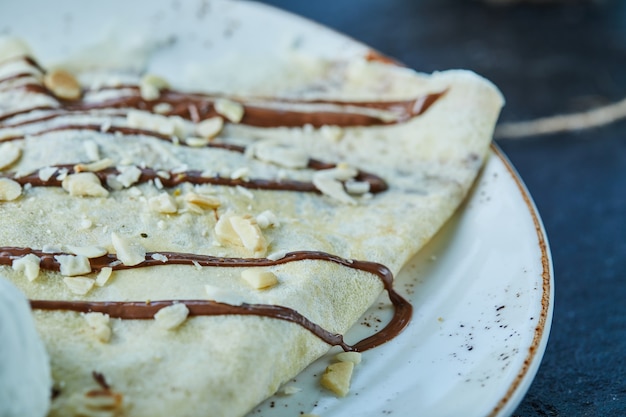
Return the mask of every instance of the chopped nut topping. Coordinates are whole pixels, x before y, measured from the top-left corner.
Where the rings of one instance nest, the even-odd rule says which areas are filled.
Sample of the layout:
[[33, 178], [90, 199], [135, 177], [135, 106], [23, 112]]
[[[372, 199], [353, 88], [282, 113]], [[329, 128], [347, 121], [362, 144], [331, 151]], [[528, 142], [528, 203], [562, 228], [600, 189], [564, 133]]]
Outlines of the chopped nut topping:
[[105, 158], [88, 164], [78, 164], [73, 167], [75, 173], [84, 172], [97, 172], [102, 170], [108, 168], [113, 165], [114, 161], [109, 158]]
[[237, 179], [248, 180], [250, 175], [250, 171], [249, 167], [243, 167], [236, 169], [230, 176], [231, 179], [235, 180]]
[[107, 197], [109, 193], [101, 184], [100, 180], [93, 172], [82, 172], [80, 173], [67, 175], [62, 181], [62, 186], [71, 196], [88, 197]]
[[151, 210], [159, 213], [170, 214], [176, 213], [178, 210], [177, 206], [176, 201], [171, 195], [166, 192], [164, 192], [156, 196], [152, 197], [148, 199], [148, 205]]
[[60, 271], [62, 275], [70, 277], [88, 274], [91, 272], [91, 266], [89, 260], [86, 256], [78, 255], [55, 255], [54, 257], [56, 261], [60, 264]]
[[77, 79], [69, 72], [61, 69], [56, 69], [46, 73], [43, 80], [45, 87], [49, 89], [56, 97], [66, 100], [75, 100], [81, 97], [81, 87]]
[[162, 114], [166, 114], [172, 111], [173, 107], [169, 103], [165, 102], [164, 102], [156, 104], [153, 108], [154, 113]]
[[169, 260], [165, 255], [157, 253], [155, 253], [151, 255], [151, 257], [153, 260], [157, 260], [163, 263], [165, 263]]
[[38, 172], [38, 176], [41, 181], [47, 181], [57, 172], [57, 168], [53, 167], [43, 167], [45, 168], [41, 168]]
[[111, 267], [103, 267], [98, 274], [95, 281], [95, 285], [99, 287], [106, 285], [106, 284], [112, 275], [112, 271], [113, 271]]
[[346, 191], [350, 194], [357, 195], [362, 195], [368, 193], [370, 190], [370, 184], [365, 181], [354, 181], [350, 180], [345, 183], [345, 187]]
[[217, 136], [223, 128], [224, 123], [222, 117], [211, 117], [213, 118], [206, 119], [202, 121], [197, 124], [195, 130], [196, 134], [202, 138], [210, 140]]
[[231, 100], [225, 99], [219, 99], [215, 101], [214, 106], [217, 113], [225, 117], [230, 121], [234, 123], [238, 123], [242, 120], [245, 110], [243, 106], [239, 103]]
[[23, 273], [30, 282], [34, 281], [39, 275], [40, 269], [40, 258], [32, 253], [24, 256], [20, 258], [13, 260], [12, 265], [13, 270], [19, 273]]
[[269, 227], [277, 227], [281, 225], [274, 213], [269, 210], [267, 210], [256, 216], [257, 223], [262, 230]]
[[13, 180], [6, 178], [0, 178], [0, 201], [12, 201], [18, 198], [22, 193], [22, 189], [21, 185], [17, 182]]
[[316, 188], [325, 195], [326, 195], [336, 200], [346, 204], [356, 204], [355, 200], [349, 195], [346, 192], [342, 183], [338, 180], [321, 175], [316, 175], [319, 173], [315, 173], [313, 176], [312, 181]]
[[267, 289], [272, 287], [278, 284], [278, 278], [273, 272], [260, 270], [257, 268], [249, 268], [251, 269], [246, 269], [241, 272], [241, 276], [251, 287], [259, 290], [263, 289]]
[[0, 170], [3, 170], [11, 166], [21, 158], [22, 151], [21, 147], [16, 144], [12, 142], [8, 142], [0, 144]]
[[107, 250], [105, 248], [94, 246], [86, 246], [82, 247], [74, 246], [66, 246], [67, 251], [72, 254], [76, 255], [80, 255], [89, 258], [96, 258], [107, 254]]
[[242, 216], [226, 214], [220, 217], [215, 227], [215, 232], [220, 243], [226, 243], [246, 248], [257, 256], [263, 256], [267, 250], [267, 243], [260, 229], [253, 218], [249, 216], [244, 217]]
[[346, 396], [349, 391], [351, 379], [354, 367], [354, 363], [350, 362], [337, 362], [339, 363], [334, 363], [328, 366], [321, 378], [321, 385], [332, 392], [341, 397]]
[[160, 309], [154, 316], [156, 322], [160, 327], [165, 329], [170, 330], [174, 329], [180, 326], [187, 318], [189, 314], [189, 310], [185, 304], [181, 303], [176, 303], [169, 306]]
[[185, 200], [189, 203], [197, 206], [204, 209], [215, 209], [221, 206], [221, 202], [218, 197], [204, 195], [193, 192], [188, 192], [185, 196]]
[[150, 101], [158, 99], [160, 95], [161, 90], [169, 88], [169, 83], [163, 78], [153, 74], [145, 74], [142, 78], [140, 82], [140, 94], [143, 99]]
[[107, 344], [110, 340], [112, 333], [110, 325], [110, 318], [108, 314], [94, 312], [82, 314], [88, 325], [92, 330], [94, 334], [99, 341]]
[[302, 391], [302, 389], [298, 387], [291, 385], [284, 385], [278, 392], [279, 394], [286, 395], [292, 395]]
[[355, 365], [359, 364], [361, 362], [362, 358], [362, 354], [358, 352], [341, 352], [336, 355], [335, 358], [336, 359], [340, 362], [351, 362]]
[[93, 279], [85, 277], [65, 277], [63, 280], [66, 285], [72, 293], [79, 295], [86, 295], [93, 287], [95, 282]]
[[120, 173], [116, 176], [116, 180], [125, 188], [127, 188], [134, 184], [138, 182], [141, 176], [142, 172], [139, 168], [133, 165], [123, 166], [117, 168]]
[[118, 258], [124, 265], [129, 266], [137, 265], [144, 261], [145, 261], [146, 252], [144, 247], [139, 244], [119, 235], [116, 233], [112, 233], [111, 236], [112, 243]]
[[127, 115], [127, 123], [129, 127], [149, 130], [164, 134], [162, 135], [174, 136], [176, 131], [176, 126], [174, 122], [171, 118], [162, 115], [154, 114], [136, 110], [130, 110]]
[[198, 148], [207, 146], [209, 142], [209, 139], [205, 138], [197, 137], [187, 137], [184, 142], [189, 146]]

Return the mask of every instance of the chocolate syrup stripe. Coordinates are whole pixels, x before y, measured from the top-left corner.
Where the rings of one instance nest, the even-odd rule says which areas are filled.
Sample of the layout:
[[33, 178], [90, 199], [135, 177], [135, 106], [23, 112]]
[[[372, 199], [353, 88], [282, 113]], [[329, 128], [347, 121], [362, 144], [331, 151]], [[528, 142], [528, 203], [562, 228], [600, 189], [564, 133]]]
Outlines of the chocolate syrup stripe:
[[[343, 127], [356, 126], [385, 125], [404, 122], [423, 113], [443, 95], [445, 91], [423, 95], [414, 99], [387, 101], [350, 101], [317, 99], [305, 100], [283, 98], [255, 97], [247, 98], [212, 94], [194, 93], [186, 93], [169, 89], [162, 90], [158, 100], [146, 100], [142, 98], [136, 85], [122, 85], [113, 87], [107, 87], [97, 90], [85, 90], [85, 92], [96, 92], [102, 90], [132, 90], [134, 94], [92, 103], [81, 100], [59, 100], [63, 112], [54, 117], [97, 109], [131, 108], [153, 112], [157, 104], [166, 103], [172, 106], [172, 110], [164, 114], [170, 116], [176, 115], [195, 122], [219, 115], [214, 106], [216, 100], [223, 98], [238, 102], [244, 106], [245, 110], [241, 124], [259, 127], [300, 127], [306, 125], [317, 127], [331, 125]], [[397, 114], [397, 119], [389, 120], [355, 111], [359, 109], [375, 109]], [[54, 97], [50, 91], [40, 84], [34, 83], [15, 87], [39, 94], [44, 94]], [[284, 108], [288, 104], [318, 106], [317, 110], [309, 111], [289, 110]], [[0, 116], [0, 122], [9, 118], [36, 110], [32, 108], [11, 113]], [[22, 57], [27, 63], [38, 70], [43, 72], [40, 66], [31, 58]], [[21, 72], [1, 80], [0, 83], [24, 76]], [[343, 107], [337, 110], [325, 110], [324, 107], [329, 105]], [[34, 123], [45, 120], [50, 120], [50, 115], [44, 118], [33, 120], [27, 123]], [[55, 109], [51, 106], [36, 109]], [[13, 126], [26, 124], [22, 123]]]
[[[226, 186], [239, 186], [251, 189], [274, 190], [320, 193], [313, 183], [286, 179], [279, 180], [257, 179], [233, 179], [228, 177], [214, 176], [204, 176], [201, 170], [189, 170], [181, 172], [171, 172], [149, 168], [137, 168], [142, 171], [137, 183], [144, 183], [158, 179], [165, 188], [172, 188], [183, 183], [200, 184], [208, 184]], [[62, 170], [72, 175], [76, 172], [75, 165], [68, 164], [51, 166], [58, 171], [46, 180], [40, 178], [39, 170], [23, 176], [5, 175], [0, 174], [0, 178], [4, 177], [12, 179], [23, 186], [27, 184], [37, 187], [62, 187], [62, 180], [57, 179], [58, 173]], [[387, 190], [387, 183], [381, 178], [368, 172], [358, 171], [355, 180], [369, 183], [371, 193], [378, 193]], [[108, 168], [93, 172], [98, 178], [104, 187], [107, 183], [107, 177], [119, 175], [120, 171], [115, 168]], [[317, 170], [330, 169], [337, 165], [311, 159], [308, 164], [309, 169]], [[213, 143], [212, 146], [238, 152], [243, 152], [245, 148], [234, 145]], [[163, 175], [164, 171], [168, 175]]]
[[[301, 251], [287, 253], [283, 258], [276, 260], [249, 258], [223, 258], [201, 255], [172, 252], [158, 252], [169, 260], [165, 263], [151, 258], [153, 253], [146, 254], [145, 261], [135, 266], [127, 266], [120, 264], [115, 255], [109, 254], [90, 260], [93, 272], [109, 266], [116, 270], [168, 265], [169, 264], [212, 267], [253, 267], [270, 266], [305, 260], [323, 260], [376, 275], [380, 278], [394, 307], [394, 314], [387, 326], [375, 334], [352, 345], [345, 343], [342, 335], [328, 332], [294, 310], [286, 307], [261, 304], [252, 304], [232, 305], [209, 300], [165, 300], [145, 302], [123, 302], [105, 301], [101, 302], [46, 300], [30, 300], [33, 309], [105, 313], [114, 318], [127, 319], [152, 319], [157, 311], [164, 307], [177, 303], [183, 303], [188, 307], [190, 316], [239, 315], [254, 315], [289, 321], [298, 324], [329, 344], [342, 347], [345, 351], [364, 351], [382, 344], [398, 335], [409, 323], [412, 313], [412, 305], [393, 289], [393, 275], [387, 267], [378, 263], [345, 259], [328, 253], [313, 251]], [[41, 268], [58, 271], [60, 267], [54, 256], [61, 253], [50, 254], [28, 248], [16, 248], [6, 247], [0, 249], [0, 264], [10, 265], [13, 260], [31, 253], [41, 257]]]

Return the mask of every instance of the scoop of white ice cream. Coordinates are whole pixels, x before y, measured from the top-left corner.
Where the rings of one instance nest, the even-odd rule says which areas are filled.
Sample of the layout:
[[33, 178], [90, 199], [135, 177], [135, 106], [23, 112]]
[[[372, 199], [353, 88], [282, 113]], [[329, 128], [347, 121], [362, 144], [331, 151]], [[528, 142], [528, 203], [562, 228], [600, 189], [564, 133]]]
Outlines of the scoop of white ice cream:
[[0, 276], [0, 417], [43, 417], [48, 413], [52, 385], [49, 358], [42, 341], [37, 333], [29, 304], [22, 292], [5, 279]]

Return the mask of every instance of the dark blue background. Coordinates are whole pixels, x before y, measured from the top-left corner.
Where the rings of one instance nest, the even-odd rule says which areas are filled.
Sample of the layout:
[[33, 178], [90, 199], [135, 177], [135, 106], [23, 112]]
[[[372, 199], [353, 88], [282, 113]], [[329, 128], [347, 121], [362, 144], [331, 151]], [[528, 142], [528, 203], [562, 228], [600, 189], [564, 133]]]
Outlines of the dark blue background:
[[[497, 141], [521, 174], [535, 201], [547, 230], [554, 260], [556, 300], [552, 330], [546, 353], [535, 381], [514, 416], [626, 416], [626, 119], [604, 127], [578, 132]], [[473, 0], [316, 0], [308, 1], [269, 0], [265, 2], [313, 19], [359, 40], [415, 69], [426, 72], [454, 68], [469, 68], [494, 81], [508, 99], [500, 121], [518, 121], [560, 113], [580, 111], [626, 98], [626, 1], [568, 1], [493, 7]]]

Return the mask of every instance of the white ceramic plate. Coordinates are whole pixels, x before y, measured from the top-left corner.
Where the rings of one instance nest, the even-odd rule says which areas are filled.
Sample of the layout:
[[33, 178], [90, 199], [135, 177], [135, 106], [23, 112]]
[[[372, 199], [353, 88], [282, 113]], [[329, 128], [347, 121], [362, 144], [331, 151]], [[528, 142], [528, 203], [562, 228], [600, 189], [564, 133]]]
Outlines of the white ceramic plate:
[[[536, 209], [521, 180], [503, 155], [495, 148], [467, 202], [428, 246], [405, 268], [396, 285], [413, 303], [416, 313], [408, 329], [391, 342], [364, 354], [362, 364], [357, 367], [349, 397], [338, 399], [318, 387], [318, 375], [328, 363], [328, 357], [320, 359], [290, 384], [303, 390], [290, 396], [276, 396], [257, 407], [249, 416], [282, 417], [313, 413], [328, 417], [407, 415], [436, 416], [508, 416], [513, 412], [527, 390], [537, 370], [547, 342], [552, 313], [553, 297], [552, 266], [546, 236]], [[260, 4], [246, 2], [182, 0], [88, 2], [77, 0], [36, 1], [0, 2], [0, 33], [18, 35], [27, 39], [42, 61], [47, 64], [78, 53], [85, 57], [85, 48], [115, 34], [142, 63], [146, 38], [159, 50], [148, 62], [151, 69], [171, 79], [192, 79], [197, 65], [230, 65], [234, 50], [259, 63], [259, 57], [267, 58], [268, 68], [254, 66], [251, 80], [260, 82], [284, 50], [295, 45], [305, 53], [329, 57], [363, 56], [369, 48], [311, 22]], [[347, 337], [350, 341], [384, 318], [384, 312], [375, 307]], [[229, 80], [217, 70], [221, 79], [204, 79], [207, 89], [215, 83], [228, 86]], [[107, 62], [111, 55], [97, 55], [91, 59]]]

